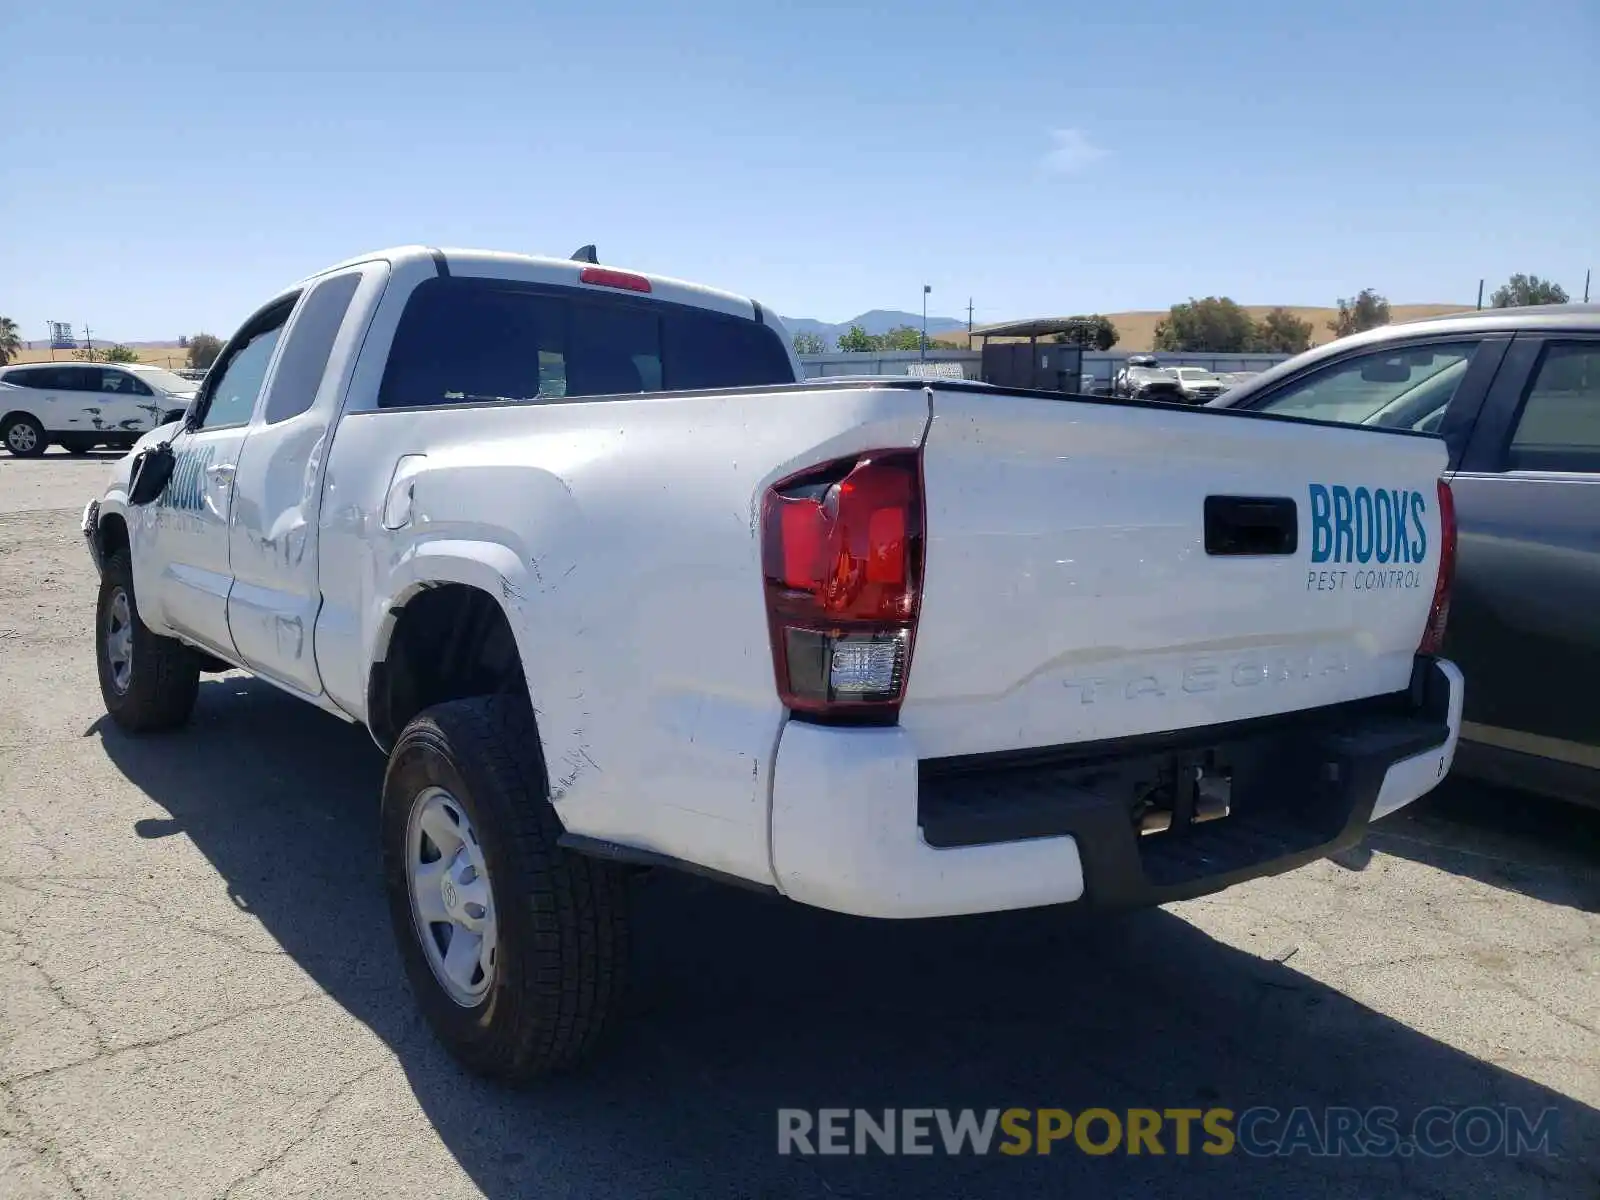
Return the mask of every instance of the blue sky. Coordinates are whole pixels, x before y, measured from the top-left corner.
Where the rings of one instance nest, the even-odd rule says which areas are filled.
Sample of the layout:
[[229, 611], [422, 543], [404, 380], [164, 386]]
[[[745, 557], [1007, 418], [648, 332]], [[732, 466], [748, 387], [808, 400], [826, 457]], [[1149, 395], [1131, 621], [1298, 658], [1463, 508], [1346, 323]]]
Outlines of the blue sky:
[[970, 295], [980, 322], [1017, 316], [1164, 307], [1191, 295], [1228, 294], [1243, 303], [1326, 304], [1371, 285], [1397, 302], [1473, 302], [1477, 279], [1530, 270], [1581, 290], [1585, 266], [1600, 266], [1600, 6], [1592, 0], [1294, 3], [1236, 0], [1115, 0], [1114, 4], [900, 2], [793, 5], [748, 0], [460, 4], [283, 0], [270, 4], [78, 1], [9, 6], [0, 139], [0, 308], [37, 339], [49, 317], [129, 340], [205, 330], [223, 334], [280, 285], [360, 250], [413, 241], [561, 254], [594, 240], [604, 260], [751, 293], [786, 315], [839, 320], [871, 307], [919, 308], [922, 283], [932, 284], [931, 312], [963, 316]]

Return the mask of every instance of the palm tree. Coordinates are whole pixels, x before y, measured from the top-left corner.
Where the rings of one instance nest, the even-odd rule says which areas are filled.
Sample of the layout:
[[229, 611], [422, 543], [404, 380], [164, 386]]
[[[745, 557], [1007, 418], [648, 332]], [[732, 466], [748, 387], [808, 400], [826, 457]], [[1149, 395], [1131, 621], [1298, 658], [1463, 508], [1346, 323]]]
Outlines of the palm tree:
[[9, 317], [0, 317], [0, 367], [7, 364], [20, 352], [21, 344], [17, 323]]

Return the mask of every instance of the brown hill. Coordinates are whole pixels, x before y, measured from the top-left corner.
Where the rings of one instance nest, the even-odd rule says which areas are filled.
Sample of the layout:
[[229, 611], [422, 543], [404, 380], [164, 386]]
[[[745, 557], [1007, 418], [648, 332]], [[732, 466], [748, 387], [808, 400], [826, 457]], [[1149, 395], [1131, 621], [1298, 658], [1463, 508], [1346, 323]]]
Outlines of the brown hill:
[[[180, 348], [174, 343], [166, 344], [135, 343], [131, 347], [138, 355], [140, 362], [165, 368], [182, 367], [187, 365], [187, 350]], [[57, 350], [53, 352], [43, 343], [35, 341], [33, 349], [28, 349], [25, 341], [24, 346], [12, 360], [16, 364], [54, 361], [67, 362], [75, 361], [72, 350]], [[102, 343], [97, 337], [96, 348], [101, 348], [110, 343]]]

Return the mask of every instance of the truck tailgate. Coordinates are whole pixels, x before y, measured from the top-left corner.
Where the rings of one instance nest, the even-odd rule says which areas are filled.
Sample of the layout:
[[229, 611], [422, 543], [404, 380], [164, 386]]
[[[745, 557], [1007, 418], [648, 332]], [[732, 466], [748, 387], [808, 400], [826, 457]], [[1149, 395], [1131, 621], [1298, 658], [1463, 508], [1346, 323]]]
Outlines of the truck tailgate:
[[1444, 443], [1434, 438], [1200, 410], [1047, 399], [1029, 395], [935, 387], [924, 458], [927, 547], [922, 607], [901, 723], [927, 758], [1076, 743], [1242, 720], [1404, 690], [1430, 609], [1440, 559], [1437, 479], [1447, 463]]

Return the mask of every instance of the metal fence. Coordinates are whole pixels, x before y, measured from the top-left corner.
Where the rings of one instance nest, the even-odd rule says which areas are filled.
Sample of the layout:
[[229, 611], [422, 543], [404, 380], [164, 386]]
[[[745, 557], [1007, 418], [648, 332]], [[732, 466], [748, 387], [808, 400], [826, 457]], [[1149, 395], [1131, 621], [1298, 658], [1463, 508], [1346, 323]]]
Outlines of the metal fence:
[[807, 378], [859, 375], [878, 376], [900, 376], [930, 373], [923, 370], [923, 364], [952, 364], [960, 367], [963, 378], [980, 379], [980, 354], [975, 351], [929, 349], [924, 360], [917, 350], [850, 353], [829, 353], [800, 356]]
[[[807, 378], [859, 375], [911, 375], [934, 372], [917, 369], [919, 362], [959, 365], [964, 378], [981, 379], [981, 354], [977, 351], [947, 350], [929, 350], [924, 361], [915, 350], [854, 353], [831, 353], [800, 356]], [[1271, 354], [1158, 353], [1156, 357], [1161, 366], [1194, 366], [1218, 372], [1260, 372], [1287, 360], [1291, 355]], [[1113, 376], [1127, 361], [1129, 353], [1113, 351], [1106, 352], [1085, 351], [1081, 369], [1089, 387], [1101, 390], [1109, 389]]]

